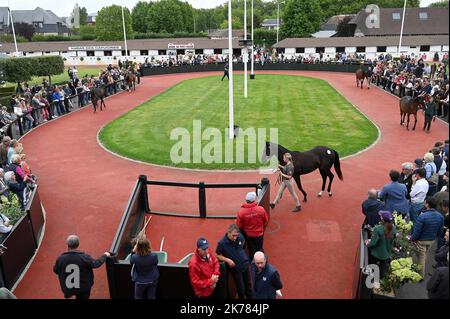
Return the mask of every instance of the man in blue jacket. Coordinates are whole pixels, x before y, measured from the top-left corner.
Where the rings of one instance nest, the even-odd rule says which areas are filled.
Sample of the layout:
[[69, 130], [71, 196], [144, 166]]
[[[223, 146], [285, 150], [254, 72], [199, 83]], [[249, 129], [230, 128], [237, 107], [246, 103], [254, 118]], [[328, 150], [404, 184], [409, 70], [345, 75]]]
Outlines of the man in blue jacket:
[[219, 242], [216, 250], [217, 258], [221, 261], [227, 264], [228, 268], [232, 275], [235, 283], [239, 299], [252, 299], [252, 293], [250, 279], [249, 260], [244, 250], [244, 246], [245, 240], [236, 224], [231, 224], [227, 233]]
[[414, 224], [410, 240], [416, 243], [417, 249], [417, 254], [420, 274], [424, 279], [426, 264], [426, 257], [429, 250], [437, 238], [443, 234], [444, 228], [444, 217], [436, 209], [436, 202], [433, 197], [427, 197], [425, 204], [425, 211], [419, 216]]
[[277, 291], [283, 287], [278, 271], [271, 265], [267, 261], [266, 257], [263, 252], [256, 252], [254, 256], [254, 261], [251, 266], [252, 286], [252, 295], [253, 299], [276, 299]]
[[404, 216], [409, 213], [409, 203], [407, 199], [407, 187], [403, 184], [399, 183], [400, 174], [398, 171], [392, 170], [389, 175], [392, 182], [384, 186], [379, 195], [380, 199], [385, 203], [385, 208], [392, 213], [396, 211]]

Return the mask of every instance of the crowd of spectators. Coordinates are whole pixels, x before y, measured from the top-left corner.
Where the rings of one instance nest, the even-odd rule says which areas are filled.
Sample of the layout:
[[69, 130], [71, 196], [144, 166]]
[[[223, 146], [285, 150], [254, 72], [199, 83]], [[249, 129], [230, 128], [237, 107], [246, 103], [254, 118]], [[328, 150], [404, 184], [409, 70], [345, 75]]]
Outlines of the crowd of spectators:
[[75, 66], [68, 69], [69, 80], [68, 83], [61, 85], [51, 85], [47, 79], [43, 79], [41, 84], [37, 84], [31, 87], [26, 83], [18, 83], [15, 94], [11, 96], [9, 107], [0, 105], [0, 128], [4, 135], [12, 123], [16, 123], [14, 128], [18, 133], [20, 124], [23, 134], [31, 129], [48, 121], [59, 117], [70, 112], [76, 108], [80, 108], [89, 104], [91, 99], [90, 92], [93, 87], [105, 87], [106, 93], [109, 96], [126, 89], [124, 81], [126, 73], [131, 71], [136, 74], [139, 74], [138, 65], [120, 62], [118, 66], [109, 65], [106, 69], [101, 71], [97, 76], [91, 75], [86, 75], [79, 77], [78, 70]]
[[441, 61], [438, 60], [432, 63], [426, 62], [425, 57], [417, 58], [413, 58], [410, 56], [401, 56], [399, 60], [394, 60], [389, 56], [379, 56], [378, 60], [373, 63], [373, 70], [372, 82], [393, 94], [398, 95], [401, 99], [403, 96], [422, 97], [426, 99], [433, 98], [436, 104], [436, 115], [447, 118], [448, 117], [449, 99], [448, 59], [447, 53]]
[[[4, 137], [0, 146], [1, 163], [0, 174], [0, 206], [1, 208], [12, 203], [17, 199], [21, 210], [24, 211], [26, 204], [30, 198], [31, 192], [36, 186], [36, 176], [33, 175], [29, 166], [26, 162], [26, 156], [23, 151], [23, 145], [7, 136]], [[13, 226], [8, 217], [1, 210], [0, 215], [0, 244], [10, 231], [11, 231]]]
[[[389, 175], [390, 183], [386, 184], [381, 190], [370, 189], [368, 193], [368, 199], [362, 203], [362, 211], [365, 217], [364, 227], [370, 231], [372, 237], [365, 242], [369, 249], [369, 264], [377, 264], [380, 268], [381, 279], [387, 274], [392, 256], [392, 249], [396, 236], [396, 231], [393, 213], [401, 214], [404, 220], [413, 222], [411, 233], [408, 239], [415, 247], [415, 256], [419, 269], [419, 274], [425, 279], [427, 274], [432, 277], [428, 279], [427, 286], [430, 298], [448, 298], [448, 255], [449, 203], [449, 141], [446, 139], [445, 143], [437, 142], [431, 150], [422, 157], [410, 162], [406, 162], [401, 165], [401, 171], [395, 170], [390, 171]], [[427, 273], [427, 256], [432, 249], [434, 249], [436, 264], [432, 266], [436, 271]], [[443, 276], [447, 279], [442, 280]]]

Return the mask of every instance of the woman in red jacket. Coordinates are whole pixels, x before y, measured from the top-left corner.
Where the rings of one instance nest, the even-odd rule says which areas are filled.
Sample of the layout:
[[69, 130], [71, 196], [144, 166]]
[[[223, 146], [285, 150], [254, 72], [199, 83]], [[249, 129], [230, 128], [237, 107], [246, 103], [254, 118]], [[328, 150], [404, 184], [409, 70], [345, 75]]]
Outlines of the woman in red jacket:
[[200, 238], [197, 242], [197, 248], [196, 252], [189, 262], [189, 271], [190, 281], [194, 291], [195, 296], [200, 299], [207, 299], [212, 298], [213, 293], [219, 279], [220, 273], [218, 260], [217, 258], [209, 247], [208, 241], [204, 238]]

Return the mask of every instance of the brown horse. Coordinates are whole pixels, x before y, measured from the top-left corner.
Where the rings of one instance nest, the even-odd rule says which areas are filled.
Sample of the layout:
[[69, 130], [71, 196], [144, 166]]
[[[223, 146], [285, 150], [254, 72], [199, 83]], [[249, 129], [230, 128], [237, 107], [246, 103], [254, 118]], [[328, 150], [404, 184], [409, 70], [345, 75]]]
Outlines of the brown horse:
[[131, 92], [136, 90], [136, 76], [134, 73], [130, 72], [128, 72], [125, 77], [125, 81], [127, 86], [127, 90], [131, 93]]
[[400, 101], [401, 124], [402, 126], [405, 121], [406, 115], [407, 117], [407, 125], [406, 127], [409, 131], [410, 115], [413, 114], [414, 116], [415, 121], [414, 124], [413, 131], [415, 130], [417, 122], [417, 114], [418, 110], [425, 107], [423, 97], [415, 97], [415, 98], [408, 96], [404, 96]]
[[356, 72], [356, 79], [357, 87], [360, 87], [360, 85], [362, 90], [365, 79], [367, 79], [368, 87], [369, 90], [370, 88], [370, 81], [369, 72], [367, 72], [362, 69], [358, 69]]
[[104, 88], [92, 88], [91, 91], [91, 100], [93, 105], [94, 111], [94, 113], [96, 113], [98, 102], [99, 100], [100, 102], [100, 106], [101, 112], [103, 109], [103, 105], [106, 110], [106, 105], [104, 101], [105, 96], [106, 98], [106, 93]]

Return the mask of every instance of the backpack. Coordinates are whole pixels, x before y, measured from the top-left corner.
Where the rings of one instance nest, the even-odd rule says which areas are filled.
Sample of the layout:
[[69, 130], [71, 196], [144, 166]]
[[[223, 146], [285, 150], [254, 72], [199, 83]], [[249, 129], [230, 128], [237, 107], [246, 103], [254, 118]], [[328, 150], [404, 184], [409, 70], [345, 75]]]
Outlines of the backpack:
[[431, 165], [432, 174], [431, 172], [431, 176], [426, 180], [430, 183], [429, 184], [437, 185], [439, 181], [439, 177], [438, 173], [434, 171], [433, 167]]

